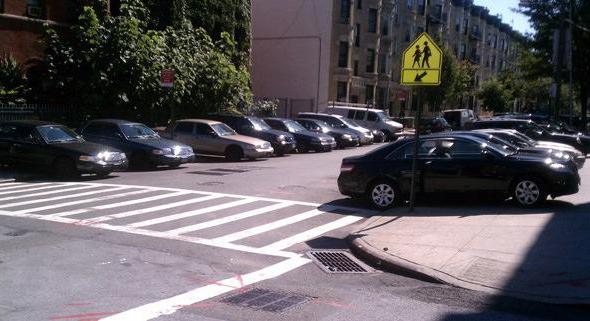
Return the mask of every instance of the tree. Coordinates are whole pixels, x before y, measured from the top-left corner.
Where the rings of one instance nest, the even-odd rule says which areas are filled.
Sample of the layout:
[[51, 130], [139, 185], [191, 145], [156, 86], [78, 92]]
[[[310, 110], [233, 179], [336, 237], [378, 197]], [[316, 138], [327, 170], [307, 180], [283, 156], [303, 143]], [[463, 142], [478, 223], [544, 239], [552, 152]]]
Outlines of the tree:
[[509, 99], [509, 93], [499, 81], [495, 79], [492, 79], [482, 84], [481, 89], [477, 93], [477, 97], [482, 100], [485, 108], [494, 112], [494, 113], [498, 113], [507, 111], [507, 107]]
[[[235, 109], [240, 105], [250, 105], [252, 96], [249, 86], [249, 75], [246, 67], [233, 64], [231, 55], [235, 52], [236, 44], [228, 34], [222, 33], [218, 41], [214, 41], [204, 29], [194, 27], [190, 20], [179, 15], [177, 23], [166, 27], [162, 30], [153, 29], [152, 16], [142, 0], [125, 0], [119, 16], [100, 16], [93, 7], [86, 6], [68, 36], [62, 36], [49, 27], [47, 31], [47, 44], [46, 65], [49, 72], [48, 86], [50, 93], [65, 103], [77, 106], [89, 117], [102, 117], [106, 116], [136, 119], [150, 123], [165, 122], [167, 118], [201, 116], [213, 111]], [[159, 73], [168, 68], [175, 70], [174, 89], [162, 89], [159, 85]], [[178, 12], [185, 10], [179, 7]]]
[[7, 103], [11, 104], [18, 103], [22, 103], [26, 101], [26, 97], [29, 91], [30, 91], [24, 71], [22, 67], [13, 57], [6, 54], [1, 56], [0, 57], [0, 103]]
[[[587, 22], [590, 21], [590, 1], [584, 0], [547, 0], [545, 1], [521, 1], [519, 7], [521, 12], [529, 17], [530, 22], [535, 30], [535, 33], [532, 39], [532, 45], [536, 50], [535, 54], [547, 65], [551, 65], [553, 37], [553, 30], [570, 25], [573, 26], [572, 32], [573, 52], [573, 73], [577, 91], [582, 111], [583, 124], [587, 123], [588, 96], [590, 91], [590, 78], [586, 75], [590, 74], [590, 27]], [[569, 21], [569, 6], [571, 2], [573, 10], [572, 21]], [[560, 74], [561, 78], [564, 79], [566, 75]], [[550, 73], [545, 76], [551, 76]]]

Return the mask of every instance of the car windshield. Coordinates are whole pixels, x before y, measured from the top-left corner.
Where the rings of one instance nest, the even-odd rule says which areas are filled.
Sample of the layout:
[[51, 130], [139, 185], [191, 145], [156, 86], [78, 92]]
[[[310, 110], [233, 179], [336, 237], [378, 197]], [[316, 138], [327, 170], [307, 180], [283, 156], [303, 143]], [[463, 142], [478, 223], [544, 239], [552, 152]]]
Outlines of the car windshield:
[[142, 124], [124, 124], [120, 126], [120, 128], [122, 132], [126, 137], [130, 139], [135, 138], [145, 138], [156, 137], [158, 136], [153, 130], [146, 126]]
[[514, 145], [519, 145], [525, 147], [529, 147], [533, 146], [533, 145], [528, 138], [524, 138], [519, 135], [507, 133], [499, 132], [497, 133], [491, 133], [496, 136], [497, 136], [501, 139], [505, 140], [513, 144]]
[[253, 125], [256, 130], [270, 130], [271, 128], [268, 124], [261, 119], [256, 117], [249, 117], [248, 119]]
[[290, 132], [297, 132], [306, 131], [306, 130], [303, 126], [296, 122], [291, 120], [285, 121], [285, 125], [289, 131]]
[[486, 147], [495, 151], [503, 156], [507, 156], [512, 155], [516, 153], [516, 151], [509, 151], [505, 149], [503, 145], [499, 144], [494, 143], [496, 142], [490, 141], [488, 141], [483, 144], [483, 147]]
[[383, 121], [392, 121], [392, 118], [383, 111], [379, 111], [375, 113], [377, 114], [377, 116]]
[[318, 120], [314, 122], [317, 126], [319, 126], [322, 131], [323, 132], [325, 133], [330, 131], [330, 127], [327, 123], [323, 121]]
[[339, 120], [347, 126], [341, 126], [344, 127], [359, 127], [359, 125], [355, 122], [352, 120], [344, 118], [340, 118]]
[[489, 140], [489, 141], [497, 146], [500, 146], [504, 150], [509, 153], [512, 154], [518, 152], [518, 147], [514, 146], [514, 145], [502, 139], [497, 138], [492, 136]]
[[216, 133], [220, 136], [226, 136], [237, 135], [237, 133], [231, 128], [225, 124], [221, 123], [217, 123], [219, 124], [215, 124], [211, 125], [211, 126]]
[[73, 142], [77, 142], [82, 140], [76, 133], [69, 129], [63, 126], [43, 126], [37, 128], [39, 132], [43, 138], [47, 143], [58, 143]]

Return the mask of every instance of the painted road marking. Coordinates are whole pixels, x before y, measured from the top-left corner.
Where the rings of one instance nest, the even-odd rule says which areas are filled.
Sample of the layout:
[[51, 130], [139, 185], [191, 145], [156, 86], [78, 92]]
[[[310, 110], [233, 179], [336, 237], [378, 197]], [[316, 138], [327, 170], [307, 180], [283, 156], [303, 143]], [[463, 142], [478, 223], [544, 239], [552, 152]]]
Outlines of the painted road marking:
[[189, 204], [203, 202], [215, 199], [222, 198], [222, 196], [212, 195], [189, 200], [167, 204], [160, 205], [148, 208], [140, 209], [109, 215], [97, 217], [89, 219], [84, 220], [80, 221], [87, 224], [93, 224], [102, 222], [114, 219], [124, 218], [148, 213], [156, 212], [161, 210], [168, 209]]
[[4, 183], [8, 183], [16, 181], [13, 179], [2, 179], [4, 180], [0, 180], [0, 184]]
[[[56, 194], [62, 193], [79, 190], [90, 189], [97, 187], [91, 186], [78, 186], [80, 187], [69, 188], [50, 191], [31, 194], [1, 198], [0, 201], [11, 200], [26, 198]], [[52, 186], [48, 186], [39, 188], [37, 189], [46, 189], [60, 187], [64, 187], [59, 185]], [[20, 190], [18, 191], [14, 191], [3, 193], [1, 194], [3, 195], [15, 193], [20, 193], [24, 190]], [[33, 190], [35, 189], [30, 189]]]
[[107, 189], [93, 191], [84, 193], [72, 194], [61, 196], [49, 198], [26, 201], [22, 202], [5, 204], [4, 205], [0, 205], [0, 209], [4, 208], [15, 207], [32, 204], [47, 202], [66, 199], [79, 197], [97, 194], [102, 193], [111, 192], [124, 189], [130, 189], [123, 186], [119, 186], [119, 187]]
[[244, 205], [250, 203], [256, 202], [256, 200], [246, 198], [228, 203], [218, 205], [195, 210], [177, 214], [171, 215], [149, 220], [139, 222], [128, 225], [134, 227], [143, 227], [163, 223], [181, 219], [183, 218], [192, 217], [216, 211], [238, 206]]
[[316, 209], [306, 212], [283, 219], [254, 227], [249, 229], [219, 237], [214, 239], [215, 241], [222, 242], [232, 242], [249, 237], [267, 232], [276, 229], [295, 223], [326, 213]]
[[296, 269], [310, 262], [310, 260], [300, 257], [294, 257], [251, 273], [223, 280], [216, 283], [201, 287], [173, 297], [141, 306], [115, 315], [100, 319], [102, 321], [145, 321], [155, 319], [164, 315], [169, 315], [184, 307], [239, 289], [252, 284], [277, 277]]
[[204, 222], [193, 225], [187, 226], [172, 230], [167, 231], [167, 233], [174, 234], [183, 234], [200, 230], [213, 227], [243, 219], [266, 213], [270, 212], [291, 206], [293, 205], [288, 202], [283, 203], [279, 203], [260, 208], [245, 212]]
[[94, 208], [99, 209], [108, 209], [127, 206], [130, 205], [140, 204], [142, 203], [154, 201], [179, 196], [185, 195], [189, 194], [188, 190], [183, 192], [175, 192], [149, 197], [139, 199], [116, 203], [98, 206]]
[[355, 216], [347, 216], [332, 222], [319, 226], [298, 234], [292, 236], [278, 241], [269, 245], [262, 247], [263, 249], [272, 250], [283, 250], [292, 246], [296, 244], [304, 242], [333, 230], [344, 227], [359, 221], [363, 219], [363, 217]]
[[[1, 188], [0, 189], [1, 190], [7, 190], [20, 187], [26, 183], [21, 183], [15, 182], [13, 183], [4, 183], [0, 185], [1, 186], [6, 186]], [[6, 187], [7, 186], [9, 187]]]

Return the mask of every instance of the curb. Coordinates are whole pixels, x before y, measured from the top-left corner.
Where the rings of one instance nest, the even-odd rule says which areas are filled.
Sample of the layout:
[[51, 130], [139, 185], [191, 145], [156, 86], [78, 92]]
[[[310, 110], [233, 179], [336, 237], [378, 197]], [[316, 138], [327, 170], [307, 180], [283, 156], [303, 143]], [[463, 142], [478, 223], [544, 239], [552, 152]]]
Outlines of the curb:
[[[390, 254], [373, 246], [362, 238], [362, 232], [353, 232], [346, 238], [353, 253], [364, 260], [371, 265], [379, 267], [386, 271], [421, 280], [434, 283], [445, 284], [461, 288], [487, 293], [493, 295], [511, 297], [524, 300], [553, 304], [590, 306], [590, 298], [550, 297], [518, 291], [507, 291], [502, 289], [464, 280], [447, 273], [407, 260], [401, 257]], [[369, 219], [366, 226], [370, 225], [372, 219]]]

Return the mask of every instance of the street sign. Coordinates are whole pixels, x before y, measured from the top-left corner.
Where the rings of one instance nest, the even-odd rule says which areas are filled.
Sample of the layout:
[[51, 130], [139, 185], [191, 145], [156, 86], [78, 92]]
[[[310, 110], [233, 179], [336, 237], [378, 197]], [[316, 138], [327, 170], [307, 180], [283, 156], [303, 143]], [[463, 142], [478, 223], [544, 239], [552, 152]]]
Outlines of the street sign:
[[174, 84], [174, 71], [171, 69], [165, 69], [161, 71], [160, 78], [160, 86], [164, 88], [172, 88]]
[[401, 84], [411, 86], [437, 86], [441, 84], [442, 62], [443, 52], [427, 33], [422, 33], [417, 39], [412, 42], [408, 48], [404, 51], [402, 59]]

